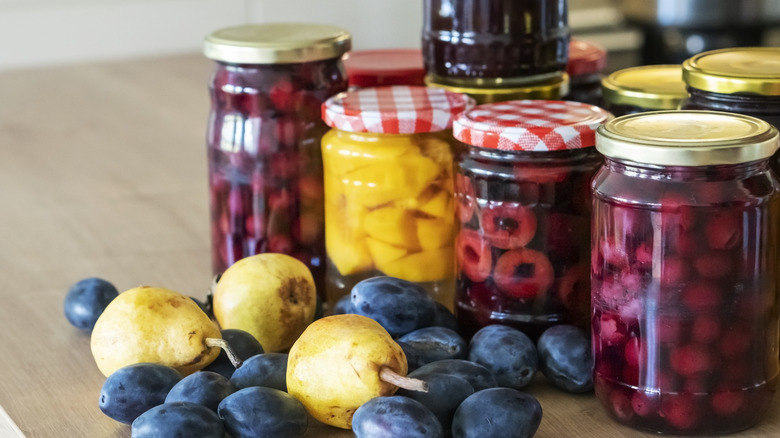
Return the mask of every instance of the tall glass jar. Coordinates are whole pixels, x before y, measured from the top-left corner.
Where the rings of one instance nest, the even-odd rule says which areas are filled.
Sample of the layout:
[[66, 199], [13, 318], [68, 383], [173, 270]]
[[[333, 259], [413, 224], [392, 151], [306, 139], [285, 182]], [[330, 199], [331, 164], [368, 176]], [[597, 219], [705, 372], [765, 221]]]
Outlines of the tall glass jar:
[[434, 88], [405, 86], [360, 89], [336, 95], [323, 104], [323, 119], [332, 129], [321, 139], [325, 176], [325, 223], [328, 271], [326, 289], [329, 303], [333, 304], [360, 280], [379, 275], [397, 277], [420, 284], [439, 302], [451, 308], [454, 285], [453, 243], [455, 232], [455, 206], [453, 194], [453, 161], [456, 154], [450, 128], [454, 117], [473, 104], [467, 96]]
[[780, 226], [780, 182], [768, 166], [768, 158], [778, 149], [778, 131], [760, 119], [734, 114], [704, 111], [660, 111], [619, 117], [599, 128], [595, 147], [605, 155], [605, 164], [593, 179], [592, 324], [595, 393], [609, 414], [620, 423], [651, 432], [686, 435], [723, 434], [749, 428], [766, 414], [776, 388], [778, 375], [778, 242]]
[[603, 107], [618, 117], [624, 115], [659, 110], [676, 110], [687, 95], [686, 87], [682, 77], [682, 70], [680, 65], [660, 64], [626, 68], [613, 72], [602, 80], [602, 93]]
[[462, 334], [468, 337], [484, 326], [497, 323], [513, 326], [536, 338], [545, 329], [555, 324], [570, 323], [586, 328], [589, 320], [590, 287], [589, 283], [590, 249], [590, 180], [603, 160], [594, 147], [595, 128], [612, 117], [609, 113], [595, 106], [571, 101], [522, 100], [476, 106], [458, 117], [453, 125], [453, 133], [466, 149], [456, 164], [456, 194], [458, 201], [459, 233], [456, 242], [457, 283], [455, 312]]
[[350, 35], [344, 30], [328, 25], [287, 23], [250, 25], [219, 29], [206, 37], [204, 54], [217, 63], [210, 81], [211, 107], [207, 131], [213, 271], [218, 274], [240, 258], [258, 253], [275, 252], [291, 255], [304, 262], [311, 270], [319, 291], [323, 294], [325, 263], [322, 160], [319, 146], [320, 138], [329, 128], [321, 121], [320, 106], [330, 96], [347, 89], [347, 79], [341, 57], [350, 47]]
[[[689, 96], [681, 105], [682, 109], [722, 111], [743, 114], [759, 118], [780, 127], [780, 47], [740, 47], [703, 52], [684, 61], [682, 65], [684, 82], [687, 86]], [[770, 167], [780, 175], [780, 154], [776, 154], [770, 162]]]

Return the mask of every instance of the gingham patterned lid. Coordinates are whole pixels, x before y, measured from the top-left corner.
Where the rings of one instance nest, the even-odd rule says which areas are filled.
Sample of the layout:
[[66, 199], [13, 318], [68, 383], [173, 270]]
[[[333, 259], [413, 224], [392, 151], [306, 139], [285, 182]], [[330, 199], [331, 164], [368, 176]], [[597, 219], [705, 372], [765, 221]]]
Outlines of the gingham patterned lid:
[[595, 146], [595, 131], [598, 126], [613, 118], [612, 114], [605, 110], [592, 105], [571, 101], [529, 100], [517, 100], [479, 105], [461, 114], [452, 125], [455, 138], [466, 144], [479, 147], [513, 151], [550, 151], [585, 148]]
[[386, 87], [367, 88], [337, 94], [322, 104], [322, 118], [328, 126], [341, 130], [352, 132], [364, 132], [394, 134], [409, 134], [442, 131], [450, 128], [456, 116], [473, 105], [473, 99], [465, 95], [440, 89], [420, 86], [392, 86]]

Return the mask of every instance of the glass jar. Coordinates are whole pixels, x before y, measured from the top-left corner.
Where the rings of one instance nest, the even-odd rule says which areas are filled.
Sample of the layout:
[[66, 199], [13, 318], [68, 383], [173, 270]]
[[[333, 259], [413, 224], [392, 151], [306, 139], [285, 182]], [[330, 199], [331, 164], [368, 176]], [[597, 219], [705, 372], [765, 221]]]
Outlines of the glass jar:
[[595, 393], [607, 412], [619, 422], [646, 431], [682, 435], [723, 434], [748, 428], [759, 421], [767, 411], [778, 382], [778, 244], [780, 221], [780, 182], [768, 166], [768, 159], [778, 147], [778, 130], [759, 119], [740, 115], [705, 111], [662, 111], [624, 116], [607, 123], [597, 131], [596, 148], [605, 155], [605, 163], [593, 180], [592, 267], [592, 329]]
[[569, 78], [567, 74], [562, 74], [550, 76], [540, 81], [535, 80], [539, 78], [532, 78], [524, 83], [517, 81], [511, 86], [502, 86], [486, 85], [482, 82], [478, 81], [471, 84], [462, 83], [458, 85], [440, 81], [440, 79], [429, 75], [424, 78], [427, 86], [441, 88], [449, 91], [468, 95], [478, 104], [501, 102], [515, 100], [535, 99], [540, 100], [558, 100], [569, 92]]
[[328, 129], [321, 119], [320, 106], [327, 98], [347, 89], [347, 79], [341, 57], [350, 47], [350, 35], [344, 30], [327, 25], [290, 23], [237, 26], [218, 30], [205, 37], [204, 54], [217, 63], [210, 81], [211, 107], [207, 134], [213, 271], [218, 274], [242, 257], [265, 252], [285, 253], [301, 260], [310, 268], [319, 291], [324, 291], [325, 258], [322, 161], [319, 145], [320, 138]]
[[[780, 47], [745, 47], [709, 51], [698, 54], [684, 61], [682, 67], [682, 78], [688, 89], [688, 98], [680, 104], [682, 109], [722, 111], [743, 114], [759, 118], [780, 127], [780, 55]], [[770, 167], [780, 175], [780, 154], [776, 154], [770, 162]]]
[[659, 110], [671, 110], [676, 109], [687, 95], [686, 87], [682, 77], [682, 70], [680, 65], [660, 64], [626, 68], [612, 73], [602, 80], [602, 91], [603, 107], [613, 113], [616, 117], [624, 115]]
[[349, 80], [350, 88], [360, 88], [399, 85], [424, 86], [425, 73], [421, 49], [378, 49], [372, 50], [352, 51], [345, 56], [344, 62]]
[[513, 78], [535, 76], [564, 71], [567, 63], [569, 35], [567, 2], [563, 0], [518, 1], [514, 0], [424, 0], [423, 5], [423, 24], [422, 37], [423, 55], [427, 74], [442, 78]]
[[373, 276], [388, 275], [420, 284], [439, 302], [451, 309], [454, 289], [454, 261], [455, 211], [453, 180], [454, 140], [450, 134], [453, 117], [474, 103], [467, 96], [427, 87], [394, 86], [361, 89], [335, 95], [323, 105], [323, 119], [332, 129], [321, 139], [325, 179], [325, 225], [328, 269], [326, 279], [327, 299], [332, 305], [359, 281]]
[[566, 101], [521, 100], [477, 106], [458, 117], [453, 125], [453, 133], [466, 149], [456, 164], [456, 194], [458, 201], [459, 233], [456, 242], [456, 259], [457, 275], [455, 312], [462, 335], [469, 337], [486, 325], [500, 323], [518, 328], [535, 339], [547, 328], [555, 324], [570, 323], [586, 328], [589, 320], [590, 194], [589, 182], [603, 160], [594, 146], [596, 127], [612, 117], [608, 112], [588, 104]]
[[569, 92], [563, 97], [567, 100], [582, 102], [598, 106], [602, 106], [602, 87], [603, 71], [607, 63], [607, 53], [605, 49], [593, 43], [572, 39], [569, 46], [569, 56], [566, 70], [570, 80]]

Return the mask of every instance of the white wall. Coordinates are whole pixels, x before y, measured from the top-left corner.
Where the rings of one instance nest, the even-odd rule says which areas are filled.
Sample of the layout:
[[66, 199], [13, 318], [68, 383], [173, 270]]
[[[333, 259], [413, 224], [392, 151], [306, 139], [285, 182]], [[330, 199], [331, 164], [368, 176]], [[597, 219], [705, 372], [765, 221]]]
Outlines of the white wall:
[[419, 45], [422, 16], [422, 0], [0, 0], [0, 70], [20, 69], [79, 62], [181, 53], [197, 53], [201, 51], [203, 36], [218, 28], [250, 22], [299, 21], [321, 22], [342, 26], [353, 34], [354, 49], [393, 47], [415, 47]]

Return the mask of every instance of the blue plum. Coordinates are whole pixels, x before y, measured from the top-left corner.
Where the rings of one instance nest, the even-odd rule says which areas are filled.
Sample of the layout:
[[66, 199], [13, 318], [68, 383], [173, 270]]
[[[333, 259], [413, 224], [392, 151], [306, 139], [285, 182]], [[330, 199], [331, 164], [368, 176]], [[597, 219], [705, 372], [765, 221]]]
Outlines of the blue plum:
[[165, 399], [165, 403], [180, 402], [190, 402], [200, 404], [216, 412], [218, 406], [222, 399], [235, 392], [238, 388], [234, 385], [224, 376], [215, 372], [207, 371], [199, 371], [181, 379], [168, 393]]
[[99, 406], [102, 412], [114, 420], [124, 423], [129, 424], [144, 412], [158, 405], [163, 404], [168, 393], [182, 378], [182, 373], [171, 367], [153, 363], [137, 363], [120, 368], [106, 378], [102, 386], [99, 401]]
[[408, 374], [409, 377], [425, 380], [432, 374], [445, 374], [458, 376], [463, 378], [469, 382], [475, 391], [493, 387], [498, 385], [495, 377], [492, 371], [477, 363], [462, 359], [444, 359], [423, 365]]
[[97, 320], [102, 313], [111, 301], [118, 296], [118, 290], [114, 285], [106, 280], [95, 277], [89, 277], [81, 280], [71, 286], [64, 300], [64, 313], [66, 318], [70, 324], [79, 329], [86, 332], [91, 332]]
[[356, 438], [378, 438], [393, 437], [416, 438], [443, 438], [443, 429], [435, 415], [421, 403], [408, 397], [398, 396], [379, 396], [364, 403], [355, 411], [352, 421], [352, 429], [355, 434]]
[[498, 387], [476, 392], [465, 399], [458, 408], [453, 416], [452, 427], [453, 438], [531, 438], [536, 432], [541, 422], [542, 416], [542, 408], [537, 399], [531, 395], [512, 388]]
[[[233, 351], [241, 360], [245, 360], [257, 354], [264, 353], [264, 349], [257, 339], [251, 334], [243, 330], [237, 329], [222, 329], [221, 334], [222, 338], [228, 343]], [[234, 365], [232, 364], [224, 350], [221, 350], [217, 358], [202, 370], [207, 371], [214, 371], [224, 376], [229, 379], [235, 371]]]
[[263, 353], [251, 357], [243, 362], [241, 366], [237, 368], [230, 380], [237, 388], [241, 389], [254, 386], [260, 386], [273, 388], [282, 391], [286, 391], [286, 377], [288, 354], [284, 353]]
[[441, 374], [432, 374], [424, 378], [428, 385], [428, 392], [399, 389], [396, 393], [396, 395], [408, 397], [418, 401], [428, 408], [437, 418], [443, 429], [445, 436], [449, 435], [452, 421], [455, 411], [463, 401], [469, 396], [474, 393], [474, 389], [466, 379], [455, 375]]
[[417, 329], [431, 325], [435, 312], [435, 302], [420, 285], [399, 278], [383, 276], [362, 280], [353, 287], [351, 294], [352, 312], [361, 315], [374, 319], [381, 325], [394, 337], [398, 337]]
[[295, 438], [302, 437], [306, 432], [308, 425], [308, 414], [302, 404], [296, 399], [285, 392], [276, 389], [264, 387], [248, 387], [240, 390], [225, 398], [220, 404], [217, 411], [218, 415], [223, 421], [226, 430], [232, 438]]
[[514, 328], [502, 325], [495, 324], [486, 326], [477, 331], [472, 338], [469, 345], [469, 360], [480, 364], [492, 371], [495, 376], [499, 386], [520, 389], [528, 385], [532, 380], [538, 370], [538, 357], [535, 345], [531, 339], [522, 332]]
[[403, 342], [416, 352], [419, 366], [432, 362], [445, 359], [466, 359], [468, 356], [468, 344], [458, 333], [445, 327], [434, 326], [432, 327], [426, 327], [412, 331], [398, 338], [398, 342]]
[[188, 438], [192, 437], [207, 438], [223, 438], [225, 431], [223, 423], [214, 411], [200, 404], [188, 402], [173, 402], [160, 405], [148, 410], [139, 416], [131, 424], [131, 438]]
[[573, 325], [561, 324], [549, 328], [544, 331], [537, 342], [537, 346], [540, 362], [540, 370], [547, 380], [554, 386], [569, 392], [579, 393], [590, 391], [593, 387], [593, 362], [590, 338], [585, 331]]

